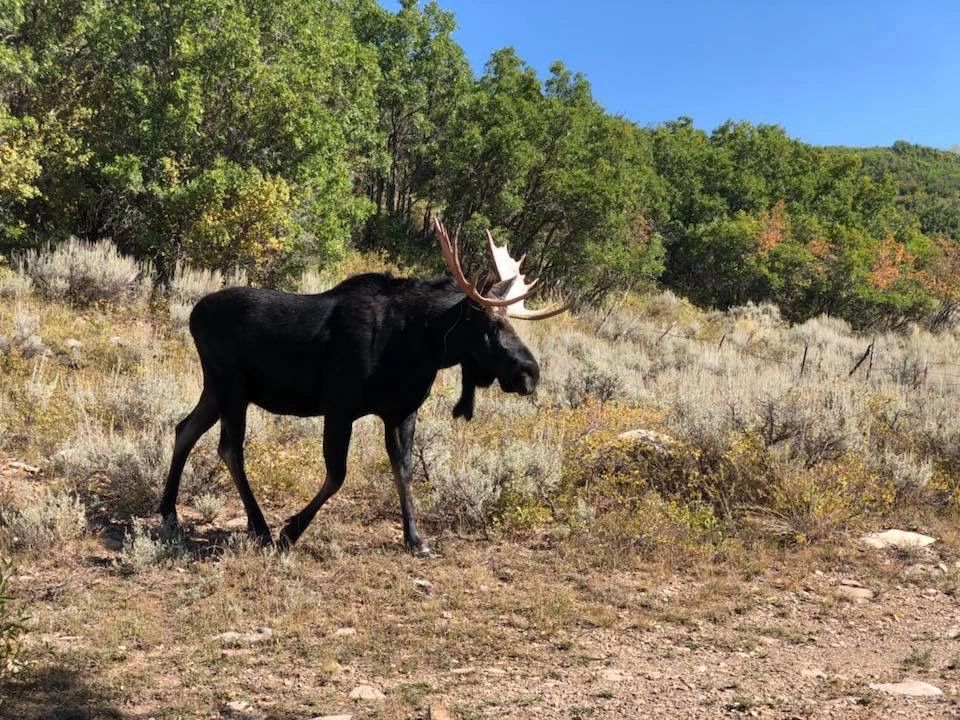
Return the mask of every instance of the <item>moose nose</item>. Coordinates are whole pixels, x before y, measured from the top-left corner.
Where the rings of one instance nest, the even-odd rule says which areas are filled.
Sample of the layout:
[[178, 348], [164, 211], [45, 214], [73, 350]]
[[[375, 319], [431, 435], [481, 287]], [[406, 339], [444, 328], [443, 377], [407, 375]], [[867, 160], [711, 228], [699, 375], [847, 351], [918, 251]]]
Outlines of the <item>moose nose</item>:
[[518, 386], [518, 393], [525, 396], [533, 394], [538, 380], [532, 374], [524, 372], [520, 375]]

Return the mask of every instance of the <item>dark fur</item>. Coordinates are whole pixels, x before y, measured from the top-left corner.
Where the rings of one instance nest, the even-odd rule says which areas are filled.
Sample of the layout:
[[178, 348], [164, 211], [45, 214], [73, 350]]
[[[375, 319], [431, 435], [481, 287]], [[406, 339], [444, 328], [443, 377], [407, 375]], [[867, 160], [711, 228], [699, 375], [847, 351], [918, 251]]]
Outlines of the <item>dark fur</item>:
[[281, 533], [281, 544], [294, 543], [326, 500], [338, 490], [344, 479], [352, 422], [371, 413], [384, 420], [386, 446], [401, 500], [405, 543], [418, 554], [430, 551], [416, 529], [410, 486], [416, 413], [427, 397], [438, 370], [460, 364], [463, 372], [463, 392], [454, 409], [454, 417], [472, 418], [475, 386], [487, 387], [496, 379], [505, 391], [530, 394], [539, 380], [539, 365], [507, 321], [473, 304], [449, 281], [402, 279], [383, 274], [367, 274], [351, 278], [320, 295], [299, 295], [252, 288], [225, 289], [202, 298], [191, 313], [190, 325], [202, 366], [204, 387], [196, 407], [177, 427], [175, 448], [160, 510], [167, 524], [176, 524], [175, 504], [184, 463], [195, 443], [217, 420], [221, 421], [220, 455], [231, 472], [245, 506], [250, 530], [267, 543], [272, 536], [245, 477], [243, 458], [246, 409], [251, 402], [273, 413], [324, 417], [324, 453], [327, 475], [319, 494], [299, 513], [289, 518]]

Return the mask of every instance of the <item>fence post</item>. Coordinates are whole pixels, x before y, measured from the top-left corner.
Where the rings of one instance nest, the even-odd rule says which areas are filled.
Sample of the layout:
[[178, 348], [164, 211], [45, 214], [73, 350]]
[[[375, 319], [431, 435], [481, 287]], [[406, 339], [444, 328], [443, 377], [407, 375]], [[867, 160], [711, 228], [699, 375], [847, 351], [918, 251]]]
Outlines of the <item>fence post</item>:
[[659, 345], [663, 338], [669, 334], [670, 330], [675, 326], [676, 322], [671, 322], [667, 329], [663, 332], [657, 340], [655, 345]]
[[799, 375], [802, 377], [804, 372], [809, 346], [808, 344], [805, 344]]
[[848, 377], [852, 377], [857, 370], [868, 358], [872, 356], [872, 353], [874, 345], [872, 341], [868, 346], [862, 357], [856, 363], [849, 373]]

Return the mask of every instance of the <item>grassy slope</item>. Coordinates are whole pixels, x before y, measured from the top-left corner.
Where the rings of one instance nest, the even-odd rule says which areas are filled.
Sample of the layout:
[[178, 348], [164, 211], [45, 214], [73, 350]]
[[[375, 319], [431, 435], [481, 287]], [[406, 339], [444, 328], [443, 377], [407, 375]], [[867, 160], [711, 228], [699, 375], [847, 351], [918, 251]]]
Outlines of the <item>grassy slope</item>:
[[[12, 587], [34, 618], [25, 645], [26, 670], [2, 687], [0, 715], [23, 718], [61, 716], [308, 718], [346, 710], [357, 718], [422, 716], [429, 704], [442, 700], [457, 717], [656, 717], [658, 707], [680, 718], [759, 708], [770, 717], [817, 716], [817, 709], [838, 701], [845, 715], [868, 717], [895, 706], [869, 689], [870, 682], [916, 675], [958, 692], [945, 625], [960, 621], [949, 595], [957, 592], [954, 448], [957, 338], [882, 335], [870, 378], [847, 375], [866, 343], [834, 320], [787, 328], [770, 307], [746, 308], [722, 315], [700, 313], [669, 295], [617, 304], [610, 311], [523, 328], [544, 366], [543, 390], [535, 403], [486, 391], [471, 425], [448, 419], [459, 381], [454, 372], [441, 376], [420, 427], [418, 495], [444, 558], [434, 563], [417, 562], [402, 552], [398, 512], [376, 422], [358, 423], [347, 484], [291, 554], [262, 553], [244, 541], [240, 506], [208, 439], [198, 451], [182, 505], [190, 527], [184, 542], [167, 547], [153, 536], [154, 518], [136, 535], [128, 513], [149, 515], [174, 420], [188, 410], [198, 390], [193, 352], [166, 305], [79, 310], [28, 295], [0, 299], [0, 335], [20, 340], [0, 360], [0, 508], [36, 533], [31, 546], [0, 530], [1, 546], [17, 565]], [[247, 455], [252, 482], [274, 526], [313, 495], [321, 474], [318, 423], [252, 415]], [[903, 554], [865, 552], [850, 541], [863, 528], [893, 523], [920, 527], [942, 538], [935, 551]], [[81, 493], [90, 527], [79, 535], [63, 522], [64, 510], [30, 517], [52, 487]], [[386, 702], [364, 706], [348, 699], [350, 689], [366, 681], [386, 690]], [[871, 603], [850, 606], [842, 588], [853, 578], [879, 593]], [[264, 626], [274, 633], [253, 645], [217, 639], [224, 632], [250, 633]], [[949, 700], [907, 706], [913, 717], [942, 717]], [[621, 430], [648, 429], [657, 442], [611, 442]], [[197, 509], [205, 492], [223, 499], [204, 519]], [[39, 476], [8, 465], [11, 459], [38, 464]], [[30, 358], [32, 334], [51, 352]], [[801, 349], [810, 348], [805, 375], [798, 377]]]

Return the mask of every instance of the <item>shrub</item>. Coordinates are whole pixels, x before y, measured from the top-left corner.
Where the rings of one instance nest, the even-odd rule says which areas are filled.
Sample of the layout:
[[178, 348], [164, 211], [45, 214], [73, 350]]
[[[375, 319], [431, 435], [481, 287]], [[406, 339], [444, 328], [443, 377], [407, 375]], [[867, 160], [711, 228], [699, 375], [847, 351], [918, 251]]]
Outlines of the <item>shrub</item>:
[[73, 238], [54, 248], [43, 251], [31, 251], [26, 254], [21, 263], [22, 272], [32, 279], [38, 293], [45, 297], [84, 306], [103, 301], [116, 303], [142, 301], [149, 291], [150, 268], [120, 253], [110, 240], [101, 240], [95, 243], [86, 243]]
[[87, 526], [85, 505], [76, 497], [66, 492], [48, 492], [39, 499], [20, 509], [13, 512], [9, 521], [9, 529], [14, 545], [29, 549], [53, 546], [78, 538], [83, 534]]
[[125, 536], [120, 554], [121, 569], [128, 573], [136, 573], [156, 565], [162, 564], [180, 557], [186, 553], [186, 548], [178, 538], [166, 540], [153, 537], [141, 522], [135, 520], [130, 530]]
[[888, 449], [875, 457], [875, 465], [881, 476], [900, 490], [912, 491], [921, 490], [927, 487], [933, 475], [933, 463], [928, 459], [921, 459], [910, 453], [898, 452]]
[[204, 493], [197, 496], [193, 501], [193, 506], [201, 515], [205, 522], [210, 523], [214, 521], [224, 510], [225, 504], [222, 498], [218, 495], [208, 493]]
[[104, 432], [96, 428], [84, 427], [77, 436], [63, 443], [52, 459], [54, 470], [71, 482], [78, 492], [85, 493], [105, 505], [108, 512], [122, 516], [150, 514], [155, 509], [159, 494], [159, 483], [166, 469], [169, 450], [161, 432], [147, 429], [132, 437]]
[[598, 368], [587, 362], [584, 366], [570, 371], [564, 384], [564, 397], [569, 407], [574, 408], [582, 406], [588, 399], [592, 398], [600, 402], [609, 402], [617, 398], [623, 391], [623, 380], [619, 375]]
[[16, 673], [20, 667], [18, 659], [21, 647], [21, 638], [25, 630], [26, 618], [21, 607], [13, 605], [13, 599], [9, 593], [8, 580], [10, 569], [10, 564], [0, 560], [0, 677]]
[[32, 287], [32, 282], [30, 278], [19, 273], [0, 267], [0, 298], [18, 298], [29, 293]]
[[106, 412], [110, 425], [116, 428], [129, 428], [140, 429], [150, 427], [168, 428], [185, 415], [184, 404], [181, 400], [177, 378], [162, 372], [156, 367], [149, 364], [133, 376], [115, 373], [99, 396], [100, 408]]
[[798, 544], [824, 540], [866, 516], [888, 510], [895, 497], [895, 488], [874, 472], [859, 458], [853, 455], [845, 455], [837, 460], [810, 469], [798, 470], [781, 467], [771, 483], [772, 495], [766, 507], [752, 508], [751, 523], [765, 534], [785, 542]]
[[193, 307], [199, 299], [208, 294], [227, 287], [244, 286], [248, 284], [246, 274], [239, 270], [227, 273], [223, 273], [217, 270], [198, 269], [192, 268], [182, 263], [177, 263], [170, 285], [168, 308], [171, 320], [175, 326], [186, 326]]
[[316, 270], [307, 270], [302, 273], [297, 288], [297, 292], [304, 294], [317, 294], [325, 291], [336, 285], [336, 278], [329, 274], [320, 272]]
[[423, 495], [424, 513], [430, 520], [444, 524], [454, 523], [468, 527], [486, 527], [506, 510], [520, 515], [546, 497], [550, 496], [559, 483], [562, 470], [559, 449], [543, 443], [538, 444], [511, 439], [498, 446], [483, 444], [452, 452], [436, 440], [437, 434], [431, 433], [428, 421], [418, 434], [416, 451], [420, 461], [417, 468], [428, 489]]

